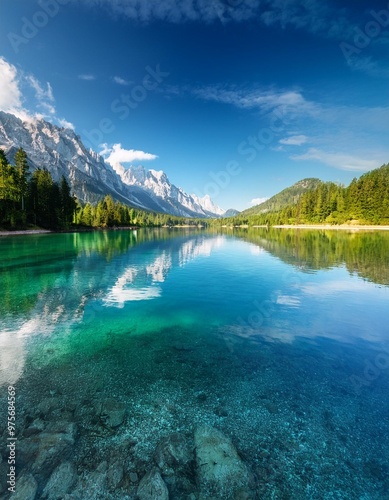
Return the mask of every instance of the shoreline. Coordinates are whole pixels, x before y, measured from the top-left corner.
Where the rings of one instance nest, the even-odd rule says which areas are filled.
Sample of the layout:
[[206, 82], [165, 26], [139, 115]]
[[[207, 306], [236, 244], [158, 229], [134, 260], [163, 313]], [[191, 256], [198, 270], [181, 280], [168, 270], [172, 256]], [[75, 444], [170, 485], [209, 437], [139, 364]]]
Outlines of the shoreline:
[[347, 230], [389, 230], [389, 226], [385, 225], [379, 226], [381, 225], [346, 225], [348, 224], [342, 225], [326, 225], [314, 224], [310, 225], [299, 224], [295, 225], [275, 225], [270, 227], [276, 228], [299, 229], [314, 229]]
[[4, 230], [6, 231], [0, 231], [0, 236], [24, 235], [43, 234], [47, 234], [52, 233], [55, 231], [40, 229], [31, 229], [29, 230], [20, 230], [10, 231]]
[[[341, 225], [299, 224], [297, 225], [273, 225], [275, 226], [258, 225], [250, 226], [253, 228], [265, 228], [288, 229], [334, 230], [363, 231], [372, 231], [378, 230], [385, 231], [389, 231], [389, 225]], [[93, 228], [83, 228], [58, 231], [54, 230], [38, 229], [17, 230], [13, 231], [7, 230], [0, 230], [0, 237], [15, 236], [49, 234], [60, 234], [85, 232], [104, 231], [127, 230], [136, 230], [141, 228], [132, 226], [130, 227]], [[240, 229], [247, 229], [250, 227], [245, 225], [246, 226], [235, 226], [231, 227], [227, 226], [222, 226], [223, 228]], [[191, 226], [171, 226], [175, 228], [194, 228], [205, 227], [203, 226]], [[168, 229], [169, 227], [162, 226], [161, 229]]]
[[0, 230], [0, 237], [13, 236], [31, 235], [38, 234], [67, 234], [87, 232], [101, 231], [130, 230], [135, 230], [140, 228], [132, 225], [127, 227], [112, 227], [108, 228], [96, 227], [86, 228], [88, 227], [81, 228], [77, 228], [66, 230], [57, 230], [35, 229], [17, 230], [13, 231], [7, 230]]
[[288, 225], [256, 225], [250, 226], [246, 225], [236, 226], [229, 226], [225, 225], [221, 226], [222, 228], [235, 229], [265, 228], [288, 229], [303, 229], [326, 230], [358, 230], [378, 230], [389, 231], [389, 225], [335, 225], [305, 224]]
[[[37, 229], [15, 230], [0, 230], [0, 237], [13, 236], [33, 235], [38, 234], [69, 234], [74, 233], [93, 232], [110, 231], [131, 230], [135, 230], [142, 229], [142, 227], [136, 226], [116, 226], [114, 227], [87, 227], [77, 228], [66, 230], [55, 230]], [[184, 228], [193, 228], [200, 229], [206, 226], [194, 225], [175, 225], [173, 226], [152, 226], [152, 228], [161, 229]]]

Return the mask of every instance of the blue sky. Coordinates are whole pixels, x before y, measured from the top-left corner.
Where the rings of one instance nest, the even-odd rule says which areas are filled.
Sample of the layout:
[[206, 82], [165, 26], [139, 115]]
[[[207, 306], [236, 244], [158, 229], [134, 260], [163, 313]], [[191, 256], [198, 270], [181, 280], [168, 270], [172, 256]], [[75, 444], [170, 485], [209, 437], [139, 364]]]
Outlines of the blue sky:
[[269, 197], [306, 176], [347, 183], [364, 172], [389, 161], [389, 3], [385, 1], [364, 1], [293, 0], [2, 0], [0, 6], [0, 108], [23, 117], [43, 116], [54, 123], [72, 126], [88, 146], [127, 167], [130, 163], [166, 172], [172, 182], [189, 192], [202, 196], [208, 194], [223, 208], [245, 209], [255, 200]]

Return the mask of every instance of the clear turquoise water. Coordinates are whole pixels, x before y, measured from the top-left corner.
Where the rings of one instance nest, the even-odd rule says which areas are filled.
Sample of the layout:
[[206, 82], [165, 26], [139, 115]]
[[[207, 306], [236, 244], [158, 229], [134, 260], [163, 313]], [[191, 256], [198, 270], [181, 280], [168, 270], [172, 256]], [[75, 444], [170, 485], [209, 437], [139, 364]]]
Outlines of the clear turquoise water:
[[[257, 229], [249, 231], [210, 233], [199, 230], [171, 230], [167, 229], [10, 237], [0, 239], [1, 397], [5, 397], [9, 383], [17, 388], [19, 438], [34, 419], [75, 421], [78, 431], [73, 453], [80, 474], [87, 473], [130, 438], [134, 446], [122, 456], [128, 470], [147, 471], [159, 439], [177, 431], [190, 436], [197, 424], [206, 422], [226, 433], [251, 470], [254, 498], [340, 498], [373, 499], [389, 498], [389, 234]], [[111, 397], [127, 406], [125, 422], [112, 433], [105, 433], [98, 421], [79, 409]], [[133, 498], [122, 484], [109, 493], [114, 498]], [[171, 498], [187, 498], [187, 491], [171, 486]], [[47, 478], [43, 470], [37, 484], [41, 490]], [[53, 403], [46, 411], [37, 410], [47, 399]]]

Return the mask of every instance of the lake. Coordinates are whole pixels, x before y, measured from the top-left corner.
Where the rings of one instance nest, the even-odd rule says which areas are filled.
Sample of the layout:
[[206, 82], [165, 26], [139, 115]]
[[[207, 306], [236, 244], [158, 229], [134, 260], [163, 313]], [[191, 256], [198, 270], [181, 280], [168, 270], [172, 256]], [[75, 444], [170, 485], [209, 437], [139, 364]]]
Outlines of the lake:
[[[258, 228], [249, 230], [210, 232], [198, 229], [151, 229], [6, 237], [0, 239], [0, 338], [1, 428], [3, 443], [12, 442], [7, 424], [7, 397], [10, 385], [15, 391], [16, 494], [24, 498], [142, 498], [199, 499], [221, 498], [302, 499], [389, 499], [389, 235], [385, 232], [359, 232]], [[4, 445], [0, 459], [1, 489], [7, 498], [10, 447]]]

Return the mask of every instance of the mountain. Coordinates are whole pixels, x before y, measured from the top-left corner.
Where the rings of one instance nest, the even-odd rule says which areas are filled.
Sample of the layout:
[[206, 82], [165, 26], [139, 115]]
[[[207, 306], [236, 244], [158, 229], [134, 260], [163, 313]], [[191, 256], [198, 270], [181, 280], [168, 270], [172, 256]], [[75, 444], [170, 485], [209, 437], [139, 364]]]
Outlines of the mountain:
[[303, 194], [316, 188], [324, 182], [316, 178], [306, 178], [301, 180], [270, 198], [266, 201], [260, 204], [245, 210], [240, 213], [240, 215], [255, 215], [271, 211], [277, 211], [291, 205], [295, 205]]
[[112, 167], [126, 186], [142, 188], [153, 199], [154, 203], [158, 205], [157, 211], [179, 215], [194, 217], [216, 217], [224, 214], [224, 210], [214, 204], [208, 195], [202, 198], [188, 194], [171, 183], [166, 175], [163, 171], [147, 170], [142, 166], [130, 166], [127, 170], [121, 164], [117, 164]]
[[238, 210], [234, 209], [228, 209], [223, 215], [223, 217], [233, 217], [240, 214], [240, 212]]
[[211, 216], [214, 216], [214, 214], [221, 216], [224, 216], [226, 212], [215, 204], [212, 200], [209, 195], [205, 195], [204, 197], [200, 198], [194, 194], [190, 195], [202, 208], [205, 212]]
[[152, 170], [146, 171], [142, 166], [125, 169], [120, 165], [116, 165], [115, 169], [105, 161], [103, 157], [94, 151], [86, 149], [80, 138], [73, 130], [56, 126], [42, 119], [24, 121], [11, 114], [0, 111], [0, 147], [4, 148], [9, 161], [13, 163], [16, 150], [21, 147], [27, 152], [30, 169], [47, 168], [55, 181], [59, 181], [62, 175], [69, 181], [72, 191], [81, 202], [95, 203], [106, 195], [111, 195], [114, 199], [137, 208], [187, 217], [218, 217], [225, 212], [215, 205], [209, 197], [199, 198], [188, 194], [171, 183], [164, 172]]

